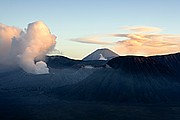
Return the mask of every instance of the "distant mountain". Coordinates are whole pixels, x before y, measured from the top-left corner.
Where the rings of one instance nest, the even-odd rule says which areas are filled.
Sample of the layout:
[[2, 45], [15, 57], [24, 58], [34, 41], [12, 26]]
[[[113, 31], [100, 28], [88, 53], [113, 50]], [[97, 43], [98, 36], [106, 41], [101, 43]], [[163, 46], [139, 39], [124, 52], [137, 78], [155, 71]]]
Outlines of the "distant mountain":
[[76, 68], [81, 68], [86, 66], [99, 67], [105, 67], [107, 62], [108, 61], [101, 61], [97, 60], [89, 61], [76, 60], [72, 59], [62, 56], [46, 56], [46, 62], [49, 67], [58, 69], [71, 68], [69, 67]]
[[[173, 59], [178, 57], [179, 54], [173, 54], [175, 55], [159, 56], [152, 57], [132, 56], [123, 56], [117, 57], [111, 60], [107, 64], [112, 68], [100, 69], [96, 71], [85, 79], [75, 84], [57, 88], [53, 91], [59, 96], [60, 99], [76, 100], [95, 101], [100, 101], [123, 102], [130, 102], [151, 103], [156, 102], [154, 103], [161, 102], [180, 102], [180, 76], [178, 72], [180, 68], [173, 69], [173, 67], [169, 67], [172, 61], [170, 60], [166, 63], [161, 61], [167, 61], [163, 59], [172, 58], [169, 56], [174, 56]], [[173, 62], [174, 66], [179, 66], [179, 62]]]
[[68, 58], [69, 57], [59, 56], [46, 56], [46, 62], [49, 67], [54, 68], [64, 68], [71, 67], [76, 64], [80, 62], [80, 60], [76, 60]]
[[98, 49], [83, 59], [84, 61], [93, 60], [109, 60], [113, 58], [120, 56], [119, 55], [112, 51], [106, 48], [102, 49]]

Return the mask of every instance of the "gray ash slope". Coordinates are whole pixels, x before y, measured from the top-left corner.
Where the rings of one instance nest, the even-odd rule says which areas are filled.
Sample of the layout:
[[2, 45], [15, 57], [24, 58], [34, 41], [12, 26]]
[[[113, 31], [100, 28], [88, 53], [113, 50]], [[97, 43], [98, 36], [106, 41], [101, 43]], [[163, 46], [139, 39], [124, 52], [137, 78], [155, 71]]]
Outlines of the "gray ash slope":
[[69, 59], [69, 58], [61, 56], [46, 56], [46, 60], [47, 64], [50, 69], [50, 74], [38, 75], [29, 74], [25, 72], [21, 69], [15, 69], [11, 71], [7, 72], [1, 72], [0, 75], [0, 89], [16, 89], [23, 88], [21, 89], [28, 88], [26, 89], [37, 88], [49, 89], [51, 88], [58, 87], [70, 84], [73, 84], [80, 81], [84, 79], [95, 71], [95, 69], [87, 69], [83, 66], [89, 65], [95, 68], [98, 67], [104, 67], [107, 62], [108, 61], [85, 61]]
[[94, 70], [86, 69], [83, 68], [77, 69], [68, 68], [64, 69], [56, 69], [50, 68], [50, 74], [38, 75], [29, 74], [20, 69], [18, 70], [0, 74], [0, 90], [4, 90], [21, 89], [32, 89], [36, 88], [45, 89], [49, 89], [75, 83], [80, 81], [84, 79], [88, 76], [93, 73]]
[[112, 51], [106, 48], [102, 49], [98, 49], [84, 58], [83, 61], [94, 60], [99, 60], [101, 56], [102, 55], [106, 60], [110, 60], [111, 59], [119, 56], [119, 55]]
[[[65, 86], [63, 85], [73, 84], [80, 81], [84, 79], [95, 71], [95, 69], [100, 67], [105, 67], [108, 61], [89, 61], [75, 60], [62, 56], [46, 56], [46, 62], [49, 68], [50, 68], [50, 72], [49, 74], [39, 75], [35, 75], [24, 72], [22, 69], [15, 69], [11, 71], [7, 72], [1, 72], [0, 75], [0, 89], [8, 89], [31, 88], [39, 88], [48, 89], [56, 87]], [[92, 66], [94, 69], [87, 69], [83, 66]]]
[[[112, 59], [107, 64], [113, 68], [99, 69], [82, 81], [75, 84], [62, 87], [53, 90], [52, 92], [59, 96], [60, 99], [76, 100], [95, 101], [100, 101], [123, 102], [142, 102], [146, 103], [157, 102], [180, 102], [180, 75], [179, 68], [174, 69], [174, 67], [169, 66], [173, 60], [174, 61], [179, 60], [179, 53], [172, 55], [168, 55], [169, 61], [163, 59], [167, 59], [167, 56], [148, 57], [136, 56], [123, 56]], [[175, 64], [172, 66], [179, 66], [179, 62], [172, 62]], [[168, 62], [161, 62], [162, 61], [166, 61]], [[169, 57], [174, 56], [176, 57]]]

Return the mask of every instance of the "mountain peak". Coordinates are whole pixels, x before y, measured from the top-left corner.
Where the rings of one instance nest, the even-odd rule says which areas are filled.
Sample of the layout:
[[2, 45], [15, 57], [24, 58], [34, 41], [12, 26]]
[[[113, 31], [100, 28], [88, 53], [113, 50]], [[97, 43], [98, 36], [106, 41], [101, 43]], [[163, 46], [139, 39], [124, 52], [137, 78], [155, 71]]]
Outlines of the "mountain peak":
[[84, 61], [93, 60], [109, 60], [113, 58], [120, 56], [114, 52], [113, 51], [106, 48], [101, 48], [103, 49], [98, 49], [93, 52], [87, 56], [83, 59]]

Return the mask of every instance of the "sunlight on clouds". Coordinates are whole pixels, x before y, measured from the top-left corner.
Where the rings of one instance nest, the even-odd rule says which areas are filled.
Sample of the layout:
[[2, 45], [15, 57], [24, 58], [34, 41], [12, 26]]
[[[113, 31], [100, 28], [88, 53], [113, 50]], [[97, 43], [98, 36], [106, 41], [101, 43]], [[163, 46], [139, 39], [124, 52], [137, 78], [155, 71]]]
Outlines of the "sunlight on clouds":
[[8, 60], [10, 49], [12, 40], [11, 38], [16, 37], [18, 37], [21, 32], [21, 29], [14, 27], [5, 25], [1, 23], [0, 24], [0, 63], [7, 64], [11, 64], [11, 62], [6, 62], [10, 60]]
[[[73, 39], [73, 41], [74, 41], [82, 43], [95, 44], [112, 45], [112, 47], [115, 51], [121, 55], [142, 55], [147, 56], [172, 53], [179, 52], [180, 50], [180, 35], [178, 34], [160, 34], [161, 29], [156, 27], [141, 26], [131, 27], [126, 27], [128, 26], [122, 28], [131, 31], [131, 33], [127, 34], [113, 34], [98, 36], [92, 36], [80, 38]], [[107, 37], [113, 39], [115, 38], [120, 39], [115, 42], [111, 41], [104, 41], [103, 39]]]
[[158, 32], [162, 31], [163, 30], [157, 27], [143, 26], [124, 26], [126, 27], [122, 27], [122, 29], [132, 31], [130, 32], [139, 33], [150, 33], [153, 32], [151, 33]]
[[[151, 55], [162, 54], [172, 53], [179, 52], [180, 50], [180, 35], [164, 35], [166, 34], [156, 35], [155, 34], [149, 35], [134, 34], [129, 35], [128, 33], [127, 35], [121, 34], [123, 35], [119, 34], [118, 35], [114, 35], [115, 37], [119, 37], [123, 36], [124, 37], [126, 36], [127, 39], [122, 41], [118, 41], [116, 45], [114, 47], [116, 52], [117, 51], [119, 54], [124, 55], [130, 54], [137, 55], [143, 55], [147, 56]], [[134, 37], [135, 36], [137, 37]]]
[[71, 41], [83, 43], [92, 44], [106, 45], [110, 45], [114, 44], [114, 43], [110, 41], [106, 41], [102, 40], [102, 38], [106, 38], [110, 36], [107, 35], [93, 35], [95, 36], [91, 36], [79, 38], [71, 39]]
[[47, 67], [46, 63], [42, 61], [36, 62], [35, 63], [35, 59], [38, 57], [43, 56], [50, 51], [53, 50], [56, 44], [56, 36], [50, 33], [50, 31], [48, 27], [41, 21], [39, 21], [28, 24], [26, 31], [21, 30], [18, 28], [5, 25], [4, 24], [0, 24], [0, 51], [0, 64], [5, 66], [6, 67], [10, 68], [15, 66], [16, 67], [20, 67], [25, 71], [29, 73], [36, 74], [45, 74], [49, 73], [49, 69]]

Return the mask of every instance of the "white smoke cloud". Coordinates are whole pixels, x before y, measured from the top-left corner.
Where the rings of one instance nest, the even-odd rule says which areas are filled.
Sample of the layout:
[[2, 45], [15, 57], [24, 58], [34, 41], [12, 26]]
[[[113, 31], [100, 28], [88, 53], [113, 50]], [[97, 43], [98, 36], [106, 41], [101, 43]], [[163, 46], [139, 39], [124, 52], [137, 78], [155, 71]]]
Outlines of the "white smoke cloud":
[[[42, 61], [35, 63], [35, 58], [44, 55], [54, 48], [56, 41], [55, 43], [56, 36], [52, 35], [47, 27], [43, 22], [39, 21], [38, 22], [30, 23], [26, 31], [23, 31], [17, 28], [13, 27], [11, 27], [1, 24], [0, 31], [0, 40], [3, 44], [0, 48], [1, 52], [0, 53], [0, 64], [4, 64], [4, 63], [8, 64], [12, 63], [16, 65], [18, 65], [25, 71], [29, 73], [36, 74], [45, 74], [49, 73], [49, 69], [47, 67], [46, 63]], [[3, 46], [4, 44], [8, 46], [6, 49]]]
[[49, 69], [47, 68], [47, 64], [45, 62], [41, 61], [40, 61], [36, 63], [36, 67], [35, 72], [37, 74], [45, 74], [49, 73]]
[[19, 36], [19, 34], [20, 34], [22, 30], [21, 30], [17, 28], [5, 25], [0, 23], [0, 64], [6, 65], [6, 66], [12, 63], [12, 59], [11, 61], [9, 55], [11, 46], [12, 38], [15, 37]]

